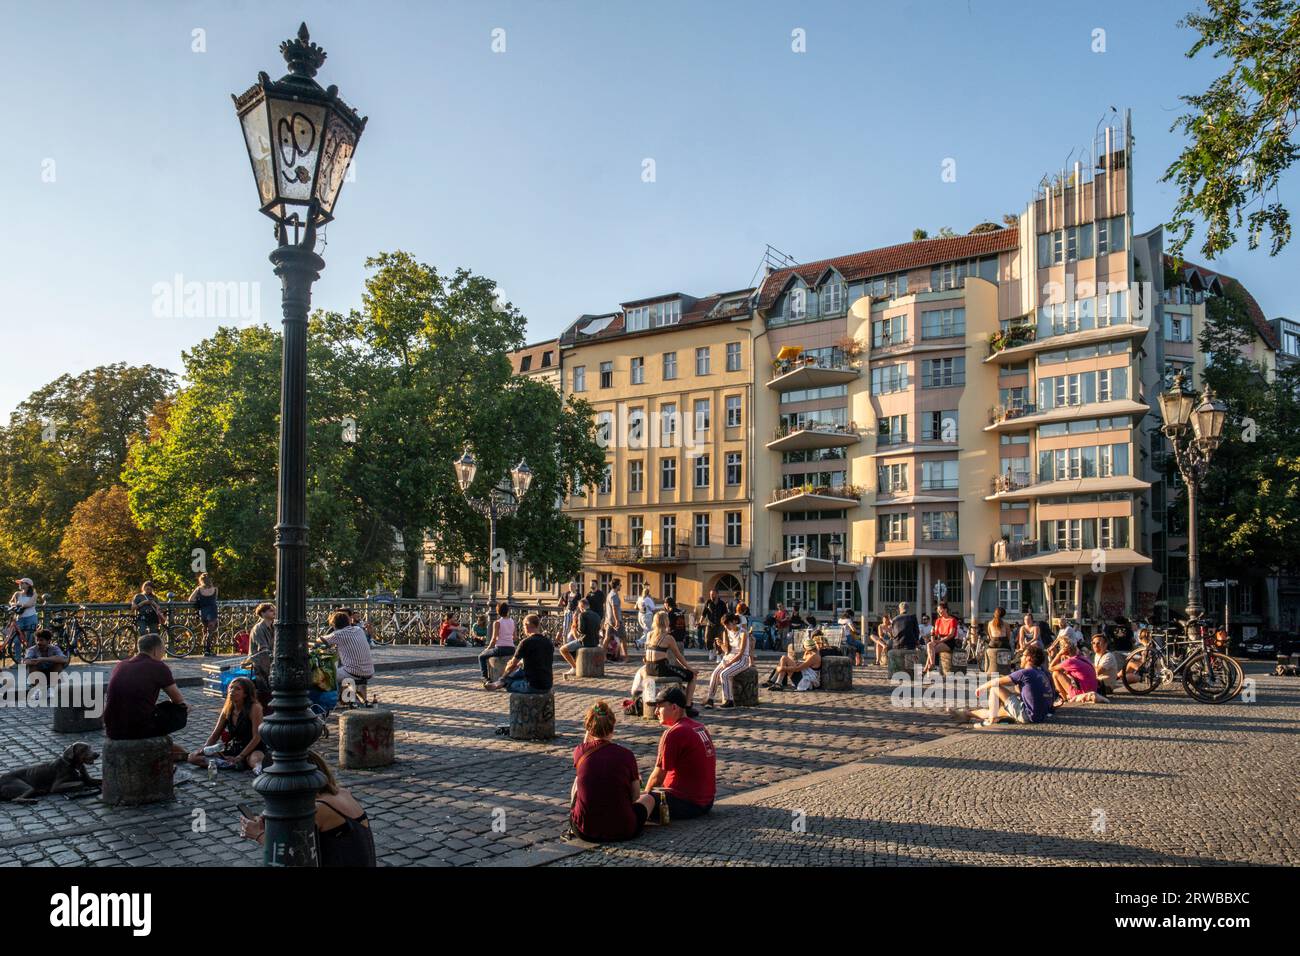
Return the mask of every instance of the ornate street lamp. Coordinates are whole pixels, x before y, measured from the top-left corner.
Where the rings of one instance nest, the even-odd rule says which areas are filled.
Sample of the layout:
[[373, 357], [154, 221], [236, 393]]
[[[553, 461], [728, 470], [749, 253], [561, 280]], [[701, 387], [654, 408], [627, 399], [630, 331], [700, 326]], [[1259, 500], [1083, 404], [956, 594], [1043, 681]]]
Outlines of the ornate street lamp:
[[460, 458], [452, 461], [459, 487], [471, 508], [489, 520], [489, 622], [496, 618], [496, 583], [494, 563], [497, 519], [515, 514], [530, 487], [533, 477], [532, 469], [522, 459], [510, 472], [509, 485], [503, 480], [489, 490], [487, 497], [483, 498], [472, 496], [469, 491], [477, 472], [477, 463], [467, 446]]
[[838, 623], [840, 611], [837, 588], [837, 570], [838, 564], [843, 556], [843, 546], [839, 534], [833, 534], [828, 544], [828, 550], [832, 565], [832, 611], [835, 616], [834, 620]]
[[1189, 628], [1202, 614], [1197, 525], [1197, 498], [1200, 486], [1207, 473], [1212, 455], [1221, 442], [1227, 409], [1206, 384], [1198, 406], [1195, 394], [1185, 389], [1184, 375], [1180, 372], [1174, 378], [1169, 390], [1159, 395], [1160, 407], [1165, 423], [1161, 430], [1172, 446], [1177, 467], [1187, 487], [1189, 519], [1188, 528], [1188, 590], [1186, 608]]
[[283, 343], [280, 424], [278, 508], [276, 530], [277, 615], [271, 681], [275, 709], [261, 724], [261, 734], [273, 753], [273, 763], [253, 784], [265, 799], [264, 861], [267, 865], [316, 866], [315, 796], [323, 779], [306, 757], [320, 730], [308, 697], [306, 577], [306, 418], [307, 320], [312, 285], [325, 265], [314, 249], [317, 228], [330, 221], [349, 165], [366, 121], [339, 99], [336, 86], [323, 89], [313, 78], [327, 55], [301, 25], [296, 39], [280, 44], [290, 72], [275, 82], [263, 71], [254, 86], [233, 98], [258, 190], [260, 211], [272, 219], [278, 246], [269, 256], [282, 283]]
[[737, 599], [737, 603], [746, 602], [746, 597], [750, 588], [750, 582], [749, 577], [751, 569], [751, 565], [748, 558], [742, 558], [739, 567], [741, 578], [741, 593]]

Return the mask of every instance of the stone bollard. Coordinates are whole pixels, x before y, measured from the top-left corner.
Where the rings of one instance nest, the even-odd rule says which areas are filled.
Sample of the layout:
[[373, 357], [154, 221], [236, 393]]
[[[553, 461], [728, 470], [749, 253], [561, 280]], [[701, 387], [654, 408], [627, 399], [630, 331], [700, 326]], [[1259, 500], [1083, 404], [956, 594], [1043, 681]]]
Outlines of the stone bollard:
[[644, 679], [642, 686], [643, 701], [642, 716], [644, 720], [653, 722], [657, 721], [652, 704], [658, 693], [666, 686], [675, 684], [685, 689], [684, 682], [679, 678], [672, 676], [664, 676], [662, 677], [648, 677]]
[[842, 656], [824, 656], [822, 660], [821, 673], [821, 689], [828, 691], [847, 691], [852, 690], [852, 662], [850, 658]]
[[488, 680], [493, 681], [500, 679], [504, 674], [509, 663], [512, 658], [509, 656], [495, 656], [488, 660]]
[[509, 735], [511, 739], [536, 741], [553, 739], [555, 735], [555, 708], [553, 691], [527, 693], [509, 693], [510, 703]]
[[169, 736], [132, 740], [105, 740], [102, 753], [103, 780], [101, 799], [104, 803], [114, 806], [131, 806], [168, 801], [174, 799], [173, 778], [172, 740]]
[[733, 701], [737, 707], [751, 707], [759, 705], [759, 677], [757, 668], [751, 666], [733, 677], [732, 681]]
[[984, 671], [988, 673], [996, 672], [1001, 675], [1011, 674], [1012, 664], [1012, 651], [1008, 648], [988, 648], [985, 652]]
[[587, 648], [585, 647], [577, 650], [575, 672], [577, 678], [596, 678], [605, 676], [606, 653], [603, 647]]
[[338, 763], [341, 769], [367, 769], [384, 767], [394, 763], [394, 720], [392, 711], [376, 707], [347, 710], [341, 712], [338, 723], [339, 750]]
[[92, 714], [96, 708], [90, 705], [96, 703], [94, 683], [94, 672], [81, 672], [72, 674], [66, 673], [59, 675], [58, 682], [50, 688], [53, 699], [53, 732], [61, 734], [82, 734], [103, 731], [102, 701], [97, 715]]
[[954, 672], [953, 657], [953, 652], [944, 651], [938, 653], [937, 656], [941, 675], [946, 676]]

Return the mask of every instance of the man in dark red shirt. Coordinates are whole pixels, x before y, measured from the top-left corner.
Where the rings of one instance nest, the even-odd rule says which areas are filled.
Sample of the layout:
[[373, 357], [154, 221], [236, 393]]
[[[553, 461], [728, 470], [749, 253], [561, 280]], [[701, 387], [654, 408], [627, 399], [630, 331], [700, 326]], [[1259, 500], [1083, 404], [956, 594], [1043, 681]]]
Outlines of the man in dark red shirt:
[[[160, 635], [149, 633], [139, 638], [137, 655], [116, 665], [109, 682], [103, 717], [106, 737], [116, 740], [142, 739], [167, 735], [184, 727], [187, 721], [188, 705], [181, 696], [169, 667], [163, 662], [164, 648]], [[158, 695], [161, 690], [170, 699], [159, 704]]]
[[[707, 814], [713, 806], [716, 789], [716, 762], [714, 745], [705, 727], [686, 716], [687, 699], [680, 685], [670, 684], [657, 695], [653, 704], [660, 724], [666, 728], [661, 738], [655, 768], [645, 786], [645, 792], [654, 793], [656, 800], [654, 811], [664, 820], [661, 802], [666, 803], [668, 818], [687, 819]], [[656, 789], [662, 787], [667, 800], [661, 801]]]

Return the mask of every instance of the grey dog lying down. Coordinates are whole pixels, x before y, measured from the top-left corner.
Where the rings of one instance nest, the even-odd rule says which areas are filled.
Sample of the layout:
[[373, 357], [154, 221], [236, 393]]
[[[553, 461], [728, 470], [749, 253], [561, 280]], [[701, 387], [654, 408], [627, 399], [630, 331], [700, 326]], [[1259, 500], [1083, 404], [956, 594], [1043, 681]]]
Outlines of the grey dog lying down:
[[0, 776], [0, 801], [36, 802], [36, 798], [49, 794], [70, 792], [100, 785], [101, 781], [90, 776], [87, 766], [95, 761], [99, 755], [90, 744], [79, 742], [68, 747], [61, 756], [50, 762], [32, 765]]

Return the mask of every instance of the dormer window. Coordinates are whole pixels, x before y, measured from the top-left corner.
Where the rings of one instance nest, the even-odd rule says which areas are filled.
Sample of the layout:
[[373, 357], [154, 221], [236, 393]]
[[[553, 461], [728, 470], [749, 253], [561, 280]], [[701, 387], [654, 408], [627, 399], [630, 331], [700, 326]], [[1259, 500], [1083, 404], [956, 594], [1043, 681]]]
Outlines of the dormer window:
[[532, 356], [523, 356], [521, 360], [520, 369], [521, 372], [527, 372], [531, 369]]
[[552, 366], [552, 356], [554, 354], [550, 351], [543, 352], [542, 358], [541, 367], [545, 368]]
[[843, 312], [845, 307], [845, 287], [841, 280], [836, 276], [827, 281], [820, 289], [820, 313], [824, 316], [836, 315]]
[[652, 327], [657, 328], [678, 324], [681, 317], [681, 300], [676, 299], [627, 309], [625, 313], [625, 327], [628, 332], [645, 331]]

